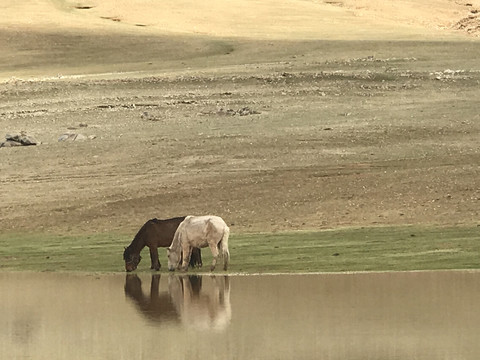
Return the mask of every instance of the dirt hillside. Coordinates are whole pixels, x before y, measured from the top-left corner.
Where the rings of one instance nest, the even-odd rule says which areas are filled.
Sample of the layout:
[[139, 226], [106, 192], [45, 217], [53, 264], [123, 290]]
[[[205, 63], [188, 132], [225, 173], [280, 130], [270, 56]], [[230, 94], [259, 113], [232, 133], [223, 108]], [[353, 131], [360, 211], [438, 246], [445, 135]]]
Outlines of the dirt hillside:
[[236, 232], [322, 229], [343, 226], [400, 225], [411, 224], [478, 225], [480, 204], [480, 116], [478, 109], [480, 75], [479, 2], [442, 0], [398, 1], [315, 1], [303, 0], [259, 1], [237, 0], [229, 1], [77, 0], [3, 1], [0, 7], [0, 141], [6, 145], [26, 134], [39, 142], [31, 146], [4, 146], [0, 148], [0, 229], [4, 232], [35, 231], [90, 233], [116, 231], [131, 234], [149, 218], [211, 213], [223, 216]]

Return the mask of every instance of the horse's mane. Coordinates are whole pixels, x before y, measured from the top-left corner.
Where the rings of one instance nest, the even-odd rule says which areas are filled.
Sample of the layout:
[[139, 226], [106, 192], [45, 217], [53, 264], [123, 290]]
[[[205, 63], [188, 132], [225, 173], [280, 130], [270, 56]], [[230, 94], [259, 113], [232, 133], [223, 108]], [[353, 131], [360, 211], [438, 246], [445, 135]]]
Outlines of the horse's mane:
[[123, 255], [123, 258], [126, 262], [129, 258], [131, 249], [131, 245], [129, 245], [129, 246], [125, 248]]
[[130, 249], [134, 246], [138, 244], [137, 243], [141, 241], [149, 223], [157, 219], [150, 219], [152, 220], [148, 220], [139, 230], [134, 237], [134, 238], [130, 244], [126, 249]]
[[154, 218], [155, 219], [151, 219], [144, 223], [134, 237], [134, 238], [127, 248], [126, 246], [123, 256], [125, 261], [128, 257], [134, 248], [139, 245], [138, 243], [142, 240], [145, 233], [150, 223], [158, 223], [159, 221], [158, 219]]
[[173, 251], [177, 252], [181, 246], [181, 240], [180, 238], [182, 229], [181, 228], [183, 223], [180, 223], [180, 224], [175, 232], [172, 242], [169, 248]]
[[144, 226], [148, 224], [150, 222], [159, 224], [158, 223], [170, 222], [175, 221], [182, 221], [187, 217], [185, 216], [181, 216], [179, 217], [170, 218], [166, 219], [162, 219], [154, 218], [147, 221], [144, 225]]

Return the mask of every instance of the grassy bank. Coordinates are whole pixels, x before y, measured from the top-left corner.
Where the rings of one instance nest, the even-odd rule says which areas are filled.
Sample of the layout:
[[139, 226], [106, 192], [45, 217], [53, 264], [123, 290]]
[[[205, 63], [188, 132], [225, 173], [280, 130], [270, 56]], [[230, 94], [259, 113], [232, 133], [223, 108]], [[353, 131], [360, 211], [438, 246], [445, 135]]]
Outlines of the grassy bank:
[[[229, 272], [251, 273], [274, 272], [325, 272], [370, 271], [430, 270], [439, 269], [480, 269], [480, 227], [441, 228], [398, 227], [380, 227], [378, 228], [359, 228], [328, 231], [263, 234], [232, 234], [230, 240], [231, 264]], [[42, 234], [0, 234], [0, 271], [63, 271], [124, 272], [122, 255], [124, 246], [128, 245], [132, 239], [129, 235], [109, 234], [100, 234], [84, 236], [65, 236]], [[143, 259], [137, 271], [149, 271], [150, 262], [148, 250], [146, 247], [142, 252]], [[204, 249], [203, 255], [204, 268], [194, 272], [208, 272], [211, 255], [209, 249]], [[164, 248], [160, 250], [161, 271], [166, 271], [166, 256]]]

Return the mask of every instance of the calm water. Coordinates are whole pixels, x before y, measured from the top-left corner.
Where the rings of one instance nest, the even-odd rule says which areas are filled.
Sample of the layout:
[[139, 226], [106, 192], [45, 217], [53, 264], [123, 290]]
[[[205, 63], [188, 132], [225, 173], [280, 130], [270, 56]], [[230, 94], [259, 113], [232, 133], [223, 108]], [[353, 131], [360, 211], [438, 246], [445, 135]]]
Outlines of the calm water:
[[256, 276], [207, 276], [199, 277], [171, 275], [91, 275], [0, 273], [0, 359], [190, 359], [298, 359], [352, 359], [356, 360], [375, 359], [480, 360], [480, 272], [425, 272], [416, 273], [339, 274]]

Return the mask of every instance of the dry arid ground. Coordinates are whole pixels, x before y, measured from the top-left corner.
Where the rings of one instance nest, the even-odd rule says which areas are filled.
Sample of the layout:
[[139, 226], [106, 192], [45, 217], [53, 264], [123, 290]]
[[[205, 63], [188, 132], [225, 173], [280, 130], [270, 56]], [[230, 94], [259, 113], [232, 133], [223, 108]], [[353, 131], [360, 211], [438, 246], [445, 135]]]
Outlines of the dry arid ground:
[[[26, 231], [62, 233], [135, 232], [148, 218], [210, 213], [220, 215], [232, 226], [232, 232], [263, 232], [361, 226], [417, 224], [424, 225], [480, 225], [480, 78], [479, 1], [426, 0], [340, 1], [289, 0], [263, 1], [43, 0], [2, 0], [0, 12], [0, 143], [6, 134], [24, 131], [42, 143], [37, 146], [0, 147], [0, 230], [5, 233]], [[84, 134], [85, 140], [58, 142], [64, 133]]]

